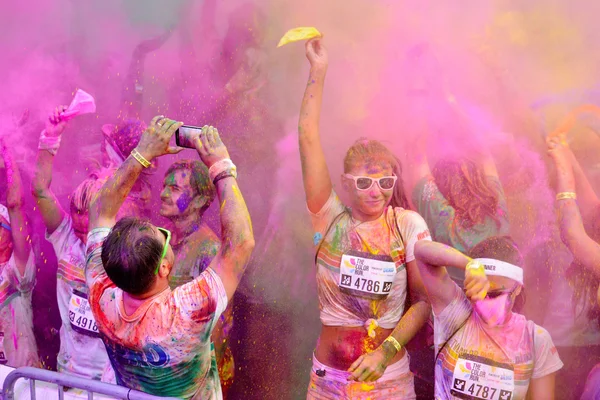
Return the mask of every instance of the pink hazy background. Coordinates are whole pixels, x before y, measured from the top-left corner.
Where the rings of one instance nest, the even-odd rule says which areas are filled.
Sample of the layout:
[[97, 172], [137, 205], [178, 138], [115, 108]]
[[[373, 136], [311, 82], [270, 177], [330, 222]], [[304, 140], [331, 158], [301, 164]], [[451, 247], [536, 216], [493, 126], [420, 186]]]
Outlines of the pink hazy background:
[[[66, 208], [69, 194], [92, 168], [91, 159], [100, 157], [101, 126], [128, 117], [122, 95], [132, 54], [138, 42], [172, 31], [162, 46], [145, 57], [142, 81], [144, 90], [140, 118], [147, 121], [158, 112], [194, 125], [217, 125], [240, 170], [240, 185], [250, 207], [258, 242], [253, 260], [238, 294], [233, 345], [236, 356], [236, 380], [234, 392], [245, 398], [303, 398], [312, 354], [319, 330], [310, 225], [304, 202], [295, 132], [298, 111], [308, 71], [302, 43], [276, 49], [277, 41], [289, 27], [315, 26], [324, 33], [331, 58], [320, 126], [328, 163], [337, 186], [346, 149], [361, 136], [380, 139], [404, 160], [422, 134], [413, 125], [410, 88], [417, 84], [423, 68], [460, 101], [472, 129], [460, 129], [455, 116], [444, 111], [443, 103], [433, 103], [418, 117], [427, 119], [438, 128], [428, 141], [427, 152], [431, 160], [448, 155], [468, 154], [474, 147], [487, 146], [494, 155], [508, 201], [512, 233], [528, 259], [527, 278], [543, 305], [551, 266], [537, 256], [539, 247], [548, 243], [561, 247], [554, 222], [550, 176], [543, 138], [577, 104], [600, 101], [596, 93], [600, 38], [596, 20], [600, 5], [593, 1], [540, 0], [459, 2], [359, 0], [269, 0], [243, 1], [143, 0], [87, 2], [33, 0], [26, 2], [0, 2], [4, 22], [0, 34], [3, 52], [0, 75], [4, 77], [0, 98], [0, 134], [13, 149], [28, 186], [34, 165], [38, 137], [48, 113], [58, 104], [68, 104], [78, 87], [96, 97], [98, 113], [79, 117], [69, 123], [55, 164], [53, 189]], [[47, 366], [53, 367], [58, 344], [59, 321], [55, 297], [56, 262], [31, 199], [28, 195], [29, 218], [34, 222], [39, 273], [34, 298], [36, 335]], [[570, 135], [571, 145], [596, 186], [599, 182], [597, 120], [583, 120]], [[252, 48], [260, 61], [227, 107], [219, 106], [218, 97], [243, 63], [248, 50]], [[163, 158], [155, 178], [154, 210], [165, 168], [177, 158], [197, 157], [189, 150], [175, 157]], [[409, 51], [425, 44], [438, 62], [413, 63]], [[13, 120], [29, 109], [29, 122], [20, 130], [15, 130]], [[543, 321], [545, 309], [530, 308], [528, 317]], [[207, 219], [218, 230], [218, 216], [213, 208]], [[153, 220], [165, 224], [156, 211]]]

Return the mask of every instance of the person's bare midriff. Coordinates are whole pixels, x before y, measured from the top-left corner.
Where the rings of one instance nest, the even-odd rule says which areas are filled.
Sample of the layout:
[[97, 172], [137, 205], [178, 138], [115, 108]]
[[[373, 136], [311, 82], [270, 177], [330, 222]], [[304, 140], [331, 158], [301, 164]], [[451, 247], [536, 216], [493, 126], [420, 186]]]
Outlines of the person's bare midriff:
[[[393, 329], [376, 328], [374, 338], [369, 337], [367, 331], [364, 327], [323, 326], [317, 344], [315, 355], [318, 361], [330, 367], [340, 370], [346, 371], [358, 357], [377, 348], [392, 333]], [[403, 347], [400, 352], [390, 361], [390, 365], [400, 360], [404, 356], [405, 350]]]

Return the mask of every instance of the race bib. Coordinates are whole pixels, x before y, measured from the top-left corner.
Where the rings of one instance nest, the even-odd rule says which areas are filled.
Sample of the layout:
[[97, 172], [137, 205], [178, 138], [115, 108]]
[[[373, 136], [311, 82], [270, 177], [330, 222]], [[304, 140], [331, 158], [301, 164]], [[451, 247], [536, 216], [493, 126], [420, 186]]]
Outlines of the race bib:
[[454, 370], [452, 383], [451, 394], [456, 397], [463, 399], [484, 400], [512, 400], [514, 388], [514, 368], [509, 364], [499, 363], [486, 358], [466, 354], [462, 354], [458, 359]]
[[390, 293], [396, 273], [396, 266], [390, 256], [378, 256], [367, 253], [350, 252], [342, 256], [340, 268], [340, 273], [338, 285], [344, 291], [356, 295], [373, 299], [380, 299], [386, 297]]
[[4, 332], [0, 332], [0, 364], [5, 365], [7, 364], [6, 351], [5, 353], [4, 342]]
[[69, 318], [73, 330], [81, 334], [94, 337], [99, 337], [99, 332], [88, 301], [87, 294], [76, 290], [73, 290], [69, 305]]

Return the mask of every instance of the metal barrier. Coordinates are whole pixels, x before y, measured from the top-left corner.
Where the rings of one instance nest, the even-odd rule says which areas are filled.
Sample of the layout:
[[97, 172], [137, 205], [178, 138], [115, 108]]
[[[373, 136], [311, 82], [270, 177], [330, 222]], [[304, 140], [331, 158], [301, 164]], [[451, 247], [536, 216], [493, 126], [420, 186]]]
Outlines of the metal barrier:
[[14, 390], [15, 384], [20, 378], [26, 378], [30, 379], [29, 385], [30, 395], [32, 400], [36, 400], [35, 381], [42, 381], [58, 385], [58, 396], [59, 400], [64, 400], [64, 387], [81, 389], [87, 391], [88, 400], [92, 400], [95, 393], [124, 400], [177, 400], [176, 398], [168, 397], [160, 397], [134, 390], [125, 387], [102, 382], [47, 370], [30, 367], [21, 367], [9, 373], [4, 382], [2, 391], [4, 400], [15, 400], [15, 394]]

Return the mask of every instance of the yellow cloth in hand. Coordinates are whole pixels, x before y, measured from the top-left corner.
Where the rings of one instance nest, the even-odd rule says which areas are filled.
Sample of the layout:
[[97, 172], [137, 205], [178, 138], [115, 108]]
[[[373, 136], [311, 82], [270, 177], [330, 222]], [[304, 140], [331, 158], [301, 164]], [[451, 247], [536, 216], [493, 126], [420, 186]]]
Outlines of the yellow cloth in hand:
[[322, 35], [316, 28], [312, 27], [299, 27], [290, 30], [286, 32], [286, 33], [280, 40], [277, 47], [280, 47], [286, 44], [290, 43], [304, 40], [308, 40], [317, 37], [321, 37]]

